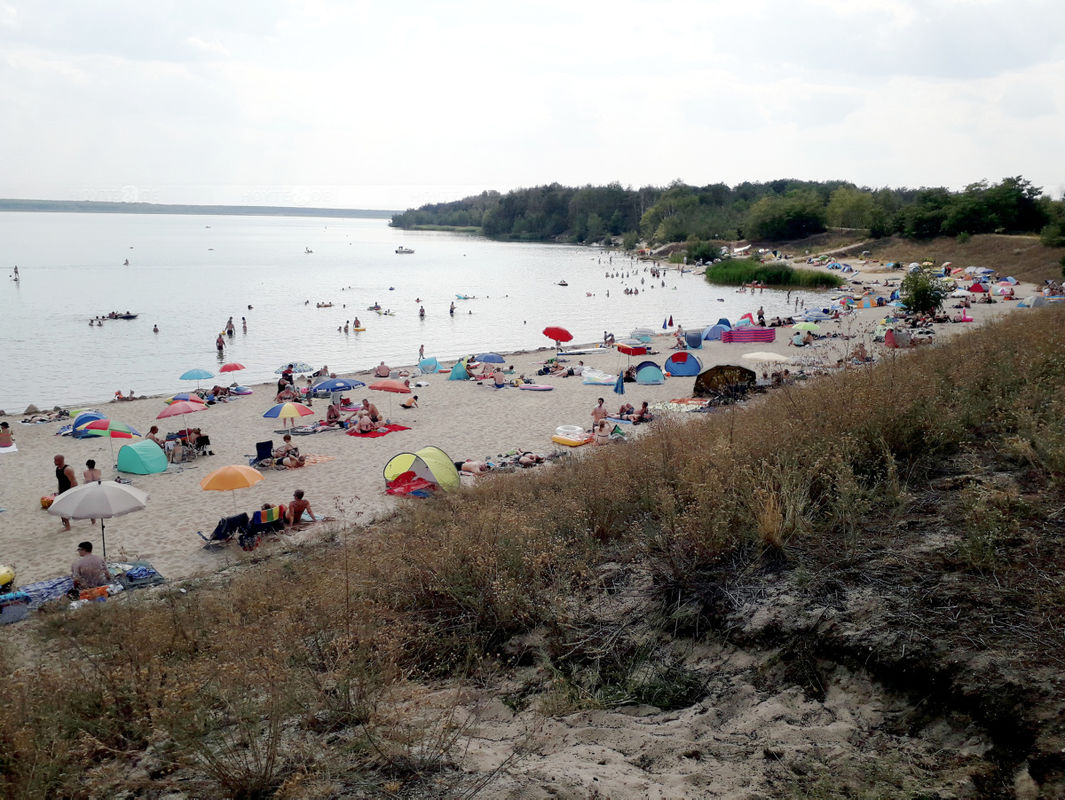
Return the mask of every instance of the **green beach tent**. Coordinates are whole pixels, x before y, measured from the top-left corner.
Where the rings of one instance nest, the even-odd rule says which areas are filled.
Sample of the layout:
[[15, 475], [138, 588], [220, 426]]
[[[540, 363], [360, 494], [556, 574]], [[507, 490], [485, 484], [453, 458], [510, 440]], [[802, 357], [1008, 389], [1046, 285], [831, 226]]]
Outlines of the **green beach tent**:
[[449, 375], [448, 380], [454, 381], [457, 380], [467, 380], [471, 377], [466, 366], [466, 361], [464, 360], [457, 363], [453, 366]]
[[149, 439], [144, 440], [122, 446], [118, 452], [117, 467], [120, 472], [145, 475], [164, 472], [168, 465], [165, 453], [155, 442]]
[[386, 482], [389, 483], [405, 472], [413, 472], [415, 476], [435, 484], [445, 491], [454, 491], [460, 487], [460, 479], [456, 466], [443, 450], [434, 446], [426, 446], [413, 453], [406, 452], [395, 455], [385, 466], [383, 472]]

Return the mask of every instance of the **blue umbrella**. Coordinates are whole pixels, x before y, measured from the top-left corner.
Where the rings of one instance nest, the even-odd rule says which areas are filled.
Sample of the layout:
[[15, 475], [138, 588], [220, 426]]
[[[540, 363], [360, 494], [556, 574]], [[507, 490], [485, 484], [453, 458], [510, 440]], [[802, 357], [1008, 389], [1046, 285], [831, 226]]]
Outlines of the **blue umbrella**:
[[505, 363], [505, 359], [500, 355], [493, 352], [475, 355], [475, 360], [484, 363]]
[[625, 391], [624, 386], [624, 372], [619, 373], [617, 380], [614, 387], [614, 392], [620, 395], [624, 395]]
[[202, 380], [214, 377], [213, 373], [207, 371], [202, 369], [192, 369], [187, 371], [180, 376], [181, 380], [197, 380], [197, 388], [199, 388], [199, 381]]
[[321, 382], [313, 386], [312, 392], [321, 392], [347, 391], [358, 387], [365, 386], [364, 382], [358, 380], [340, 379], [331, 379]]

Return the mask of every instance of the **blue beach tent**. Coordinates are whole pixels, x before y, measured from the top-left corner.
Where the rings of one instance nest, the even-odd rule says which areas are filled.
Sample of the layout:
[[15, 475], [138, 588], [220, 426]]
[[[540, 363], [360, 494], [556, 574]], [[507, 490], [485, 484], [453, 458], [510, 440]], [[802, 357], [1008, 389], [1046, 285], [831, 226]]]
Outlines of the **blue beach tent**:
[[698, 358], [692, 354], [688, 352], [681, 351], [673, 354], [666, 359], [665, 366], [665, 371], [669, 372], [671, 376], [697, 376], [702, 370], [702, 366]]
[[684, 336], [686, 346], [691, 349], [697, 349], [701, 348], [703, 339], [702, 334], [697, 331], [685, 331]]
[[637, 365], [636, 370], [636, 383], [643, 385], [656, 385], [664, 383], [665, 377], [662, 369], [653, 361], [644, 361]]
[[468, 380], [470, 377], [469, 373], [466, 367], [465, 360], [457, 363], [453, 366], [449, 375], [448, 380], [454, 381], [463, 380]]

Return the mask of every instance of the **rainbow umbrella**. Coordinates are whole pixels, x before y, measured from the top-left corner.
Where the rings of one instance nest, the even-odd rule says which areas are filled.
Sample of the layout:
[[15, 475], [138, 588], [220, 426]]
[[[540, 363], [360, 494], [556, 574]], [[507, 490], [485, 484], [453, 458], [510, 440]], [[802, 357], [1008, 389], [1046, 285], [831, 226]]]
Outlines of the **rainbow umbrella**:
[[265, 412], [263, 416], [265, 418], [293, 419], [314, 414], [314, 411], [306, 405], [296, 402], [285, 402], [274, 406]]
[[168, 405], [177, 402], [187, 402], [204, 404], [205, 402], [199, 395], [192, 393], [186, 393], [179, 393], [165, 400]]
[[104, 436], [108, 437], [112, 463], [115, 463], [113, 444], [113, 438], [132, 438], [137, 437], [141, 435], [131, 427], [119, 421], [106, 418], [102, 418], [85, 423], [77, 429], [95, 437]]

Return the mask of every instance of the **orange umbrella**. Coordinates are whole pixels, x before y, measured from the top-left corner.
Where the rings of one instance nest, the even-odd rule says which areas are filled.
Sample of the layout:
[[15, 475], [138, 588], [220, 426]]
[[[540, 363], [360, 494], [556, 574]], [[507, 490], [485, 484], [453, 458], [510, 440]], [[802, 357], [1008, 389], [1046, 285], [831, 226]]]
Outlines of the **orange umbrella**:
[[[384, 391], [391, 393], [411, 393], [411, 389], [402, 381], [395, 379], [384, 379], [373, 383], [368, 387], [372, 390]], [[391, 417], [391, 398], [389, 398], [389, 421]]]
[[[257, 470], [249, 466], [237, 465], [228, 465], [215, 470], [203, 478], [200, 482], [201, 489], [208, 491], [232, 491], [243, 488], [248, 488], [264, 479], [263, 475]], [[234, 509], [236, 508], [234, 495]]]
[[401, 381], [396, 379], [384, 379], [371, 384], [368, 388], [375, 390], [398, 393], [411, 393], [411, 389]]

